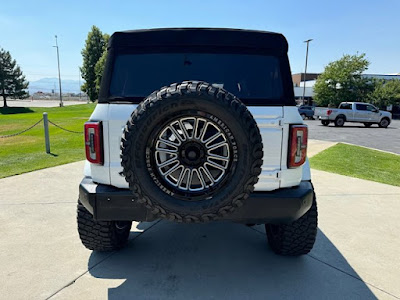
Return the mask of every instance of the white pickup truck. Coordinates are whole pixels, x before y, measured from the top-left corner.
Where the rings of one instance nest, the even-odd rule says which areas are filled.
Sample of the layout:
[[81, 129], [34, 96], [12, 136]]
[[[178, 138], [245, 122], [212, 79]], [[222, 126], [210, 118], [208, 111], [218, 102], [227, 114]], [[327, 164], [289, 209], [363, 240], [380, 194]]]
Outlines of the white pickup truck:
[[342, 127], [345, 122], [358, 122], [363, 123], [366, 127], [370, 127], [373, 124], [378, 124], [379, 127], [384, 128], [388, 127], [391, 121], [392, 117], [391, 113], [386, 111], [382, 111], [377, 108], [371, 104], [358, 102], [342, 102], [337, 109], [335, 108], [328, 108], [316, 107], [315, 110], [314, 116], [321, 120], [321, 121], [324, 126], [328, 126], [332, 122], [338, 127]]

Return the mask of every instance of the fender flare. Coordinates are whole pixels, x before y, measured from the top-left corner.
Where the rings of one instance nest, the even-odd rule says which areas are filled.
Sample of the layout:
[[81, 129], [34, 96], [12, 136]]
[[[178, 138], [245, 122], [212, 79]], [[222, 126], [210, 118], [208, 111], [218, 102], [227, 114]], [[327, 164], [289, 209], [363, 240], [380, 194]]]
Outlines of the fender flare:
[[343, 118], [346, 123], [347, 120], [346, 115], [342, 114], [338, 114], [340, 115], [336, 116], [335, 120], [341, 117]]

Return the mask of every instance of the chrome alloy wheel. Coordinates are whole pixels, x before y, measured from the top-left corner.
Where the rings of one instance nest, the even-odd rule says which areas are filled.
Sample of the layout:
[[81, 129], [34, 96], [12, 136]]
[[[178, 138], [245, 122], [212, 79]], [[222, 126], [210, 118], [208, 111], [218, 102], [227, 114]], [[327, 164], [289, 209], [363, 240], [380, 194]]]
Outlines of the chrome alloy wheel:
[[171, 122], [162, 129], [155, 141], [154, 150], [154, 156], [156, 167], [160, 177], [179, 191], [184, 192], [204, 192], [214, 187], [224, 179], [231, 162], [231, 155], [230, 144], [225, 132], [212, 120], [200, 117], [182, 117]]

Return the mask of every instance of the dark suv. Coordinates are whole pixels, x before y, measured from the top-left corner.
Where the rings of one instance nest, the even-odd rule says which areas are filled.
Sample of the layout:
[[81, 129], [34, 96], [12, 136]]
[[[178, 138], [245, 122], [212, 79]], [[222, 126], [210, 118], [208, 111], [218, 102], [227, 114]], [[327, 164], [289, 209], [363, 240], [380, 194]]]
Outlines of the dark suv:
[[302, 105], [298, 108], [299, 113], [303, 120], [307, 118], [313, 120], [314, 118], [314, 109], [316, 109], [312, 106]]

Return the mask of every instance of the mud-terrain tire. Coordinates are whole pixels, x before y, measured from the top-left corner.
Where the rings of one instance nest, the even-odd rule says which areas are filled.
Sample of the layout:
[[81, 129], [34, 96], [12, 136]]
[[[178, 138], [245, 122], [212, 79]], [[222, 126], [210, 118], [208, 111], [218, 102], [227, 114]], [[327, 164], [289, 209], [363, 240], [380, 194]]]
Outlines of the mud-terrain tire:
[[387, 118], [381, 118], [383, 119], [379, 122], [378, 126], [381, 128], [387, 128], [389, 126], [390, 122], [391, 121]]
[[[204, 82], [188, 81], [164, 87], [148, 96], [133, 112], [124, 130], [121, 141], [121, 163], [123, 167], [123, 173], [135, 198], [159, 218], [164, 218], [178, 222], [206, 222], [222, 218], [242, 205], [254, 188], [261, 170], [263, 152], [261, 135], [253, 117], [244, 104], [237, 98], [227, 91]], [[213, 135], [205, 140], [205, 134], [214, 127], [215, 131], [220, 132], [222, 140], [216, 145], [223, 143], [222, 152], [228, 153], [226, 157], [227, 163], [213, 160], [210, 153], [209, 145], [206, 141], [218, 135]], [[160, 158], [166, 147], [173, 152], [172, 159], [178, 160], [178, 165], [165, 171], [161, 166], [171, 160]], [[211, 170], [204, 171], [209, 159], [221, 167], [222, 177], [214, 178], [219, 171], [207, 165]], [[225, 154], [218, 154], [225, 159]]]
[[321, 122], [323, 126], [328, 126], [330, 122], [327, 120], [322, 120]]
[[334, 123], [336, 127], [343, 127], [345, 123], [345, 118], [341, 116], [339, 116], [335, 119]]
[[128, 221], [122, 221], [118, 222], [114, 221], [94, 221], [91, 213], [78, 201], [77, 212], [78, 233], [83, 245], [88, 249], [96, 251], [110, 251], [119, 249], [125, 246], [128, 240], [132, 222]]
[[268, 242], [273, 251], [277, 254], [287, 256], [298, 256], [306, 254], [312, 249], [316, 239], [318, 223], [317, 220], [318, 218], [316, 201], [314, 197], [313, 203], [309, 211], [299, 219], [289, 224], [266, 224], [265, 227], [268, 239]]

